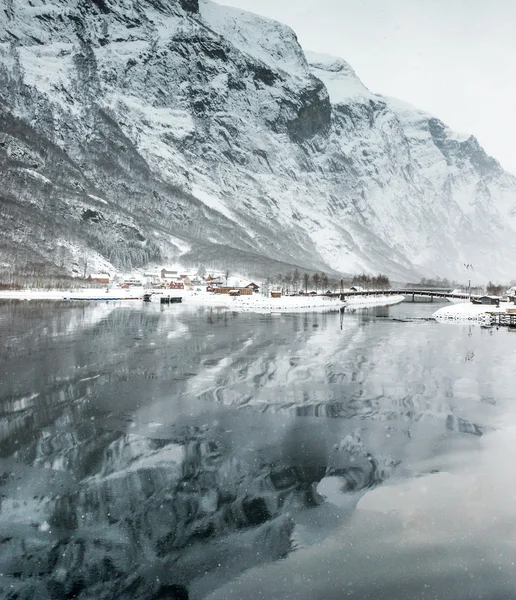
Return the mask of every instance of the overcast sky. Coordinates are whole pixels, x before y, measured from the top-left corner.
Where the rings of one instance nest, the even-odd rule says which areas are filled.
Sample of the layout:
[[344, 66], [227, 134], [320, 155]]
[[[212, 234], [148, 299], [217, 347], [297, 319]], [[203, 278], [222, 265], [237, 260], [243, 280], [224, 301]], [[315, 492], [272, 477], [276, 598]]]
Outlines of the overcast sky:
[[474, 134], [487, 151], [500, 161], [504, 167], [516, 174], [516, 0], [218, 0], [223, 4], [235, 6], [273, 18], [288, 24], [295, 30], [304, 49], [327, 53], [342, 57], [350, 63], [364, 83], [375, 92], [400, 98], [430, 112], [458, 131]]

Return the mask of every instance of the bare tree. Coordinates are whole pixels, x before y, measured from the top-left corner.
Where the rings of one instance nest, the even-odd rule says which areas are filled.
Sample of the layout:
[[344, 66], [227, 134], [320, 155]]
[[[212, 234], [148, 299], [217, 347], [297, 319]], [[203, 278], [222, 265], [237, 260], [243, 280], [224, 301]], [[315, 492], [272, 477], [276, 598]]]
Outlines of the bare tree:
[[312, 279], [315, 289], [316, 292], [318, 292], [319, 285], [320, 281], [320, 275], [317, 273], [315, 273], [312, 277]]
[[328, 291], [329, 284], [329, 280], [328, 276], [324, 273], [321, 273], [321, 285], [323, 289], [323, 293], [324, 292]]
[[296, 294], [298, 290], [301, 277], [299, 270], [296, 268], [293, 273], [292, 277], [293, 289]]
[[60, 244], [58, 252], [59, 258], [59, 266], [60, 268], [64, 268], [65, 262], [66, 250], [65, 246], [61, 245]]
[[288, 294], [290, 293], [290, 290], [292, 282], [292, 274], [293, 273], [289, 272], [285, 275], [284, 280], [284, 284], [287, 295]]
[[489, 281], [486, 288], [486, 293], [489, 295], [497, 296], [501, 296], [506, 288], [506, 286], [500, 284], [496, 284], [490, 281]]
[[225, 282], [227, 288], [228, 285], [228, 280], [230, 276], [230, 274], [229, 267], [226, 267], [224, 274]]
[[305, 293], [307, 293], [308, 289], [309, 280], [310, 278], [308, 274], [308, 273], [305, 272], [303, 275], [303, 282]]
[[88, 268], [88, 258], [89, 257], [85, 256], [82, 258], [83, 266], [83, 279], [86, 279], [86, 276]]

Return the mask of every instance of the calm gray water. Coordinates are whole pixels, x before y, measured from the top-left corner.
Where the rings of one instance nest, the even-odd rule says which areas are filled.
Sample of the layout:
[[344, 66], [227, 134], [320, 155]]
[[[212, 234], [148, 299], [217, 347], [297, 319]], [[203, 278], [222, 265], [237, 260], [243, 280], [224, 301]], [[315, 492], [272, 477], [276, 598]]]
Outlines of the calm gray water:
[[508, 330], [438, 323], [428, 319], [436, 305], [409, 304], [352, 314], [252, 315], [176, 306], [105, 304], [86, 305], [27, 302], [0, 304], [0, 599], [160, 600], [189, 597], [194, 600], [272, 599], [443, 600], [516, 598], [516, 401], [516, 334]]

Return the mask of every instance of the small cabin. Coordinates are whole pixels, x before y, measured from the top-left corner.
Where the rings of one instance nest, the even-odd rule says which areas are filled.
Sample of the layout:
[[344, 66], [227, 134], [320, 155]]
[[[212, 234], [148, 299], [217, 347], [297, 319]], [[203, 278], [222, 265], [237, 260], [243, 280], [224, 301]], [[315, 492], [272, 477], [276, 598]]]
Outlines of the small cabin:
[[271, 291], [271, 297], [274, 298], [281, 298], [282, 295], [281, 291]]
[[497, 297], [491, 296], [482, 296], [481, 297], [472, 299], [471, 302], [474, 304], [490, 305], [494, 305], [498, 306], [500, 301], [501, 300]]
[[259, 291], [260, 287], [256, 284], [253, 282], [252, 282], [245, 286], [246, 288], [250, 288], [253, 292], [257, 293]]
[[[252, 295], [253, 291], [251, 288], [245, 288], [225, 287], [217, 287], [219, 288], [214, 288], [214, 293], [217, 294], [229, 294], [234, 291], [238, 291], [239, 293], [238, 295]], [[237, 294], [231, 294], [231, 295], [235, 295]]]

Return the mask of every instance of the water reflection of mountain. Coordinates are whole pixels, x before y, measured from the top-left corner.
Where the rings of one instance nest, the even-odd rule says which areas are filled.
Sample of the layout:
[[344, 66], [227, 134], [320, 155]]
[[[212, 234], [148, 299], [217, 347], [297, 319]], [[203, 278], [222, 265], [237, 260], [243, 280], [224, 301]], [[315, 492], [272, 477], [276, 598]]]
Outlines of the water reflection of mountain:
[[1, 383], [0, 463], [2, 550], [0, 556], [3, 594], [11, 598], [151, 598], [163, 585], [184, 584], [199, 599], [247, 568], [286, 556], [292, 549], [297, 515], [324, 502], [317, 489], [321, 481], [337, 479], [342, 493], [368, 489], [386, 479], [395, 468], [433, 455], [463, 431], [471, 444], [482, 431], [469, 419], [477, 416], [464, 402], [460, 418], [455, 413], [457, 369], [431, 341], [431, 329], [416, 339], [414, 326], [371, 325], [350, 317], [340, 330], [338, 315], [255, 316], [203, 310], [144, 308], [111, 310], [31, 304], [17, 307], [7, 336], [13, 352], [2, 356], [2, 368], [11, 375]]

